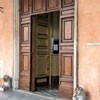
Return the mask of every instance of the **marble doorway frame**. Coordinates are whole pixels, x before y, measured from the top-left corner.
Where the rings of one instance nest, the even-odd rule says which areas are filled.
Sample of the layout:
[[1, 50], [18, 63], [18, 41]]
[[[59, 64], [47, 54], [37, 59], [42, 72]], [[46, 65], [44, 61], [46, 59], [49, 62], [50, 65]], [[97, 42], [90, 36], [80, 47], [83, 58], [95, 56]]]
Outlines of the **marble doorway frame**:
[[[19, 87], [19, 0], [13, 0], [13, 76], [12, 80], [13, 84], [12, 82], [13, 86], [13, 89], [18, 89]], [[74, 15], [75, 19], [74, 24], [74, 36], [75, 34], [74, 39], [74, 87], [75, 89], [78, 85], [78, 0], [75, 0], [75, 11]]]
[[18, 89], [19, 87], [19, 0], [13, 0], [13, 70], [12, 83], [13, 89]]

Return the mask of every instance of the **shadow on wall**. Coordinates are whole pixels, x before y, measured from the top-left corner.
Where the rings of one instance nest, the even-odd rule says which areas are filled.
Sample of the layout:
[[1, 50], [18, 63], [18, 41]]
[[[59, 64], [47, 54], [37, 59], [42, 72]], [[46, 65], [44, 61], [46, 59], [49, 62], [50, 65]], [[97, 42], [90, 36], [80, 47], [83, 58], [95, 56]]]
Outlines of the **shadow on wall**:
[[86, 100], [90, 100], [90, 93], [86, 91]]
[[3, 7], [0, 7], [0, 12], [3, 13]]

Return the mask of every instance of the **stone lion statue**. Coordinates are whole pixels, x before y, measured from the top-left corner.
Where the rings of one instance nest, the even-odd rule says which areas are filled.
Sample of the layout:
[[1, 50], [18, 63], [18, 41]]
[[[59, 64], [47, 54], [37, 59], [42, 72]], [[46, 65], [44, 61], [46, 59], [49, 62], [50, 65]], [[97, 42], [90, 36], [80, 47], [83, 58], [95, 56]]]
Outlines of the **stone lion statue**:
[[74, 100], [86, 100], [86, 94], [83, 88], [81, 87], [77, 87], [74, 92], [73, 99]]
[[11, 79], [8, 75], [4, 75], [3, 79], [4, 81], [4, 85], [1, 87], [5, 89], [3, 90], [10, 90], [11, 88]]

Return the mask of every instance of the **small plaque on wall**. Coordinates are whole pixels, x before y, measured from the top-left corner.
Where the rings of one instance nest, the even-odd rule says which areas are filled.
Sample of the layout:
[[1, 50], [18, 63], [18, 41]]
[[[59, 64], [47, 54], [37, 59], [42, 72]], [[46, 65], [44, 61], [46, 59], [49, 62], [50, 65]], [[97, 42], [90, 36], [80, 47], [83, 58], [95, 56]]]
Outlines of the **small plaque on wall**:
[[88, 42], [87, 45], [90, 46], [100, 46], [100, 42]]

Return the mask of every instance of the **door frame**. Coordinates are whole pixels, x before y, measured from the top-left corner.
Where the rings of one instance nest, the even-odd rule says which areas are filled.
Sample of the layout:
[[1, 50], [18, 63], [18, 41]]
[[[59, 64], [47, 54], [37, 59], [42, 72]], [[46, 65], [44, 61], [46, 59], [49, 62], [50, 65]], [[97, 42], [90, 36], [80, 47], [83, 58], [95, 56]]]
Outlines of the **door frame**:
[[13, 0], [13, 67], [12, 71], [13, 69], [12, 76], [12, 85], [13, 89], [18, 89], [19, 87], [19, 21], [20, 23], [19, 16], [19, 0]]
[[[20, 20], [19, 19], [19, 0], [13, 0], [13, 70], [12, 74], [13, 72], [12, 77], [13, 75], [12, 80], [13, 89], [18, 89], [19, 87], [19, 27], [20, 29], [19, 24]], [[74, 17], [75, 17], [74, 20], [74, 87], [73, 85], [74, 89], [78, 86], [78, 0], [75, 0], [75, 8], [74, 12], [75, 10]]]
[[[36, 53], [35, 50], [34, 46], [33, 47], [32, 44], [34, 45], [35, 44], [35, 41], [33, 40], [35, 33], [36, 30], [35, 29], [37, 26], [37, 18], [36, 17], [38, 14], [34, 15], [31, 15], [31, 28], [34, 30], [31, 30], [31, 37], [32, 35], [31, 40], [32, 38], [31, 42], [32, 40], [31, 46], [31, 52], [32, 52], [31, 56], [31, 60], [32, 61], [33, 58], [34, 62], [37, 62], [36, 61], [34, 56], [32, 57], [33, 52]], [[51, 61], [52, 63], [51, 58], [52, 54], [50, 53], [52, 52], [51, 49], [51, 36], [52, 34], [51, 29], [52, 28], [48, 29], [49, 35], [49, 50], [50, 48], [49, 57], [49, 69], [50, 67], [49, 72], [49, 77], [48, 75], [49, 79], [49, 87], [51, 88], [52, 83], [51, 81], [52, 77], [51, 79], [52, 75]], [[35, 73], [36, 69], [35, 71], [36, 68], [35, 63], [30, 62], [32, 63], [31, 64], [30, 68], [31, 66], [31, 72], [30, 73], [31, 75], [30, 80], [31, 78], [30, 85], [30, 89], [31, 91], [35, 91]], [[50, 27], [51, 23], [51, 13], [53, 12], [49, 12], [48, 15], [48, 27]], [[60, 11], [56, 11], [59, 12], [60, 14]], [[44, 13], [43, 13], [41, 14], [46, 14]], [[60, 21], [60, 18], [59, 19]]]

